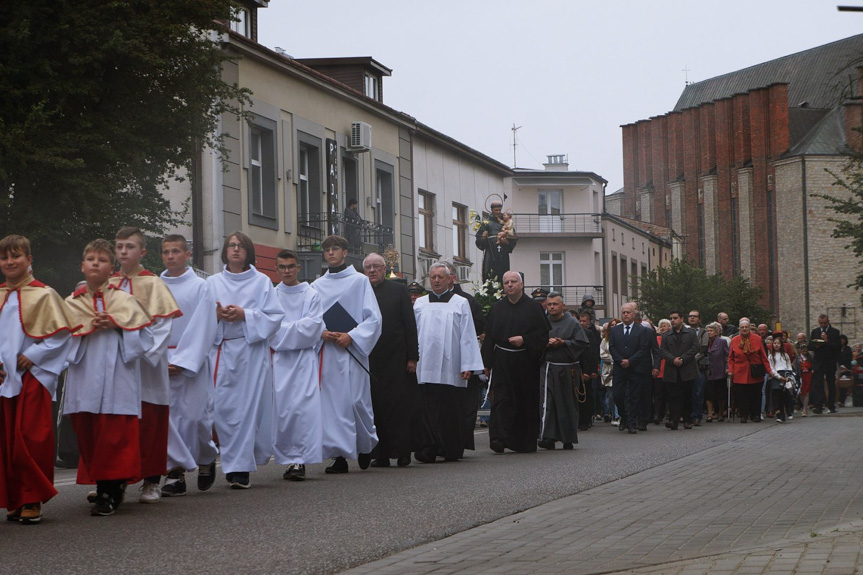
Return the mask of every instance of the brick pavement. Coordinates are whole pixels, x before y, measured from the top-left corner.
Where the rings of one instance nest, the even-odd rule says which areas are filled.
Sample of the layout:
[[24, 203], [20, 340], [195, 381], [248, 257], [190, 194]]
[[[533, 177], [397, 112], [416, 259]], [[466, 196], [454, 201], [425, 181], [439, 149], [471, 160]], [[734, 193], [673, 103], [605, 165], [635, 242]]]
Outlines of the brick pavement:
[[414, 574], [485, 573], [550, 574], [626, 573], [633, 574], [818, 573], [839, 574], [863, 573], [860, 549], [863, 542], [863, 457], [858, 451], [863, 433], [863, 408], [844, 409], [841, 415], [799, 418], [785, 425], [745, 424], [759, 428], [758, 432], [638, 473], [349, 570], [347, 574], [409, 573]]

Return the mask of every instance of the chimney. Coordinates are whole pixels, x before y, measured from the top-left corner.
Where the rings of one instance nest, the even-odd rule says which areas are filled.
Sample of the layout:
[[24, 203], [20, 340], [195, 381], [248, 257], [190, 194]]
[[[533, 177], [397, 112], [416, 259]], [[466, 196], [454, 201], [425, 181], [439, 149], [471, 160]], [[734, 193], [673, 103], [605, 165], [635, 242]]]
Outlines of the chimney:
[[550, 171], [563, 172], [568, 171], [568, 157], [564, 154], [560, 154], [556, 155], [547, 155], [547, 162], [543, 164], [546, 171]]

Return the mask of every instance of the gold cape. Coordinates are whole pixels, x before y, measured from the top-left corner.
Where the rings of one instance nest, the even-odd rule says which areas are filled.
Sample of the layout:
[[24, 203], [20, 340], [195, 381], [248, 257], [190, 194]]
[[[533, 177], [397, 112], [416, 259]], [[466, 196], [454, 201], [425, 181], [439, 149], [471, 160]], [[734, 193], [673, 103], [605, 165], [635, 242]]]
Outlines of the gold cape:
[[31, 274], [21, 282], [15, 286], [5, 283], [0, 286], [0, 309], [1, 311], [11, 293], [17, 290], [19, 299], [19, 318], [24, 332], [29, 338], [40, 339], [50, 337], [64, 330], [73, 333], [81, 328], [83, 324], [73, 321], [67, 314], [67, 310], [62, 298], [51, 288], [35, 280]]
[[129, 293], [136, 297], [152, 318], [181, 317], [182, 313], [168, 286], [156, 275], [140, 267], [140, 269], [128, 275], [121, 273], [116, 274], [109, 279], [109, 285], [119, 288], [124, 279], [128, 279], [130, 284]]
[[135, 331], [152, 324], [152, 319], [135, 297], [114, 286], [106, 284], [97, 292], [90, 292], [86, 286], [82, 287], [66, 299], [67, 313], [72, 319], [85, 326], [73, 336], [84, 336], [94, 332], [93, 321], [97, 309], [96, 298], [101, 296], [104, 303], [104, 308], [110, 318], [117, 327], [127, 331]]

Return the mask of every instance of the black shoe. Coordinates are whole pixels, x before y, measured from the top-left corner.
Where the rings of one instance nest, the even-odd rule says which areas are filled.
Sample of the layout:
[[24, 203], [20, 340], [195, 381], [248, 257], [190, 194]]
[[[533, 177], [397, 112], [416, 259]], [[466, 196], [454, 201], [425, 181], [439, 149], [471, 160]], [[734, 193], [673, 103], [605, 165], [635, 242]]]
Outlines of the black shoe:
[[197, 478], [197, 489], [200, 491], [206, 491], [214, 484], [216, 476], [216, 463], [214, 460], [212, 463], [204, 465], [199, 463]]
[[405, 467], [410, 465], [411, 461], [411, 460], [410, 456], [402, 456], [397, 459], [397, 463], [398, 467]]
[[611, 417], [608, 415], [607, 415], [603, 417], [603, 421], [606, 423], [610, 423], [611, 421]]
[[646, 424], [640, 424], [637, 426], [637, 430], [640, 431], [645, 432], [647, 431], [647, 427]]
[[283, 479], [293, 481], [303, 481], [305, 478], [305, 465], [301, 464], [290, 464], [287, 469], [283, 475]]
[[538, 446], [544, 449], [551, 450], [555, 450], [555, 441], [551, 439], [544, 438], [538, 441]]
[[497, 453], [504, 453], [505, 447], [501, 442], [497, 441], [490, 441], [489, 446], [491, 450]]
[[113, 498], [106, 493], [100, 493], [97, 497], [93, 507], [90, 512], [92, 516], [109, 516], [114, 514], [115, 508]]
[[428, 449], [424, 449], [414, 453], [414, 457], [417, 461], [430, 464], [436, 462], [436, 456], [433, 450]]
[[334, 458], [332, 463], [325, 468], [325, 473], [330, 474], [337, 474], [348, 473], [349, 471], [347, 462], [344, 457], [339, 456], [339, 457]]
[[369, 454], [359, 453], [357, 459], [360, 469], [365, 470], [370, 466], [371, 460], [371, 455]]
[[561, 447], [565, 450], [571, 450], [574, 448], [573, 443], [563, 443], [563, 447]]
[[250, 482], [249, 472], [234, 472], [229, 480], [231, 489], [248, 489], [251, 487]]
[[621, 417], [620, 422], [618, 427], [619, 431], [623, 431], [627, 429], [627, 424]]
[[829, 409], [829, 413], [831, 414], [835, 414], [839, 412], [838, 411], [837, 409]]
[[820, 408], [814, 408], [812, 411], [813, 414], [819, 414], [819, 415], [823, 413], [823, 410]]
[[186, 485], [184, 473], [173, 471], [168, 474], [165, 485], [161, 489], [161, 495], [164, 497], [175, 497], [184, 496], [186, 493]]
[[372, 467], [381, 468], [390, 467], [390, 463], [389, 459], [385, 458], [378, 458], [371, 461], [370, 466]]
[[683, 423], [684, 429], [692, 429], [692, 423]]
[[674, 422], [667, 422], [666, 425], [667, 428], [671, 430], [678, 430], [679, 426], [678, 423]]
[[631, 434], [637, 434], [637, 432], [636, 428], [628, 428], [628, 433]]

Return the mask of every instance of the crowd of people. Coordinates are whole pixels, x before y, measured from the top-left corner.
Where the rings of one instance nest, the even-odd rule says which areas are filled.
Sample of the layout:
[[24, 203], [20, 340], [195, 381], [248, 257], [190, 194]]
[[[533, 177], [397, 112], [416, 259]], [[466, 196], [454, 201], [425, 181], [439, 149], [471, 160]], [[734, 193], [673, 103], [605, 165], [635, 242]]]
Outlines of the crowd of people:
[[378, 253], [365, 256], [362, 274], [348, 263], [349, 240], [330, 235], [320, 245], [328, 270], [311, 284], [300, 281], [300, 261], [295, 251], [283, 250], [276, 256], [277, 285], [255, 268], [255, 243], [239, 230], [227, 236], [220, 254], [224, 270], [204, 280], [188, 265], [191, 255], [185, 237], [170, 234], [160, 242], [164, 270], [159, 277], [142, 267], [147, 243], [138, 228], [120, 228], [113, 242], [98, 238], [84, 247], [81, 270], [85, 279], [66, 300], [33, 277], [30, 241], [15, 234], [0, 240], [0, 269], [7, 280], [0, 288], [0, 500], [9, 520], [31, 525], [42, 520], [42, 504], [54, 497], [54, 432], [52, 406], [63, 373], [62, 413], [71, 420], [80, 456], [76, 482], [96, 487], [88, 495], [91, 516], [110, 516], [125, 501], [127, 486], [141, 481], [139, 502], [152, 503], [187, 493], [186, 474], [197, 471], [197, 490], [206, 491], [216, 483], [218, 459], [229, 487], [249, 490], [253, 471], [272, 460], [285, 468], [283, 479], [302, 482], [308, 465], [329, 460], [325, 474], [347, 474], [354, 459], [360, 469], [456, 461], [473, 448], [479, 405], [489, 402], [489, 448], [498, 453], [574, 447], [579, 434], [601, 419], [634, 434], [662, 421], [672, 430], [731, 417], [760, 422], [763, 412], [785, 422], [799, 407], [806, 416], [810, 395], [817, 413], [836, 410], [835, 365], [847, 365], [841, 336], [824, 316], [807, 341], [791, 345], [783, 334], [754, 333], [743, 317], [737, 334], [725, 314], [702, 330], [698, 312], [672, 312], [656, 332], [632, 302], [623, 305], [620, 316], [598, 329], [592, 296], [585, 296], [576, 312], [568, 314], [562, 294], [539, 289], [527, 296], [520, 273], [507, 270], [502, 277], [504, 296], [486, 312], [458, 283], [455, 266], [443, 261], [430, 266], [428, 292], [416, 282], [407, 286], [385, 278], [386, 263]]

